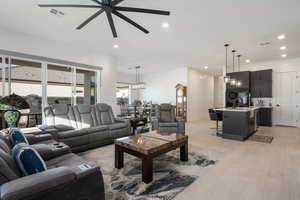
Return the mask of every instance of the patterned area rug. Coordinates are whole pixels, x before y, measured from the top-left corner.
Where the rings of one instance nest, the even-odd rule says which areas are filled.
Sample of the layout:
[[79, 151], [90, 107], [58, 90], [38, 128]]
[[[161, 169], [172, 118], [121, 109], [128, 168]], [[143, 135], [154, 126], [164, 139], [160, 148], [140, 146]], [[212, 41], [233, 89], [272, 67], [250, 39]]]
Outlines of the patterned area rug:
[[154, 172], [153, 177], [153, 182], [149, 184], [144, 184], [141, 179], [141, 160], [125, 153], [124, 164], [124, 168], [119, 170], [114, 168], [114, 145], [109, 146], [100, 148], [80, 154], [87, 160], [96, 162], [101, 167], [104, 178], [106, 196], [106, 200], [170, 200], [172, 199], [190, 185], [206, 171], [210, 166], [215, 165], [216, 161], [210, 159], [206, 156], [200, 153], [194, 153], [196, 152], [189, 153], [189, 162], [181, 162], [179, 159], [179, 150], [174, 151], [156, 158], [153, 162], [153, 168]]
[[252, 141], [260, 142], [265, 143], [272, 143], [272, 142], [274, 138], [275, 137], [270, 136], [258, 135], [254, 135], [250, 137], [249, 140]]

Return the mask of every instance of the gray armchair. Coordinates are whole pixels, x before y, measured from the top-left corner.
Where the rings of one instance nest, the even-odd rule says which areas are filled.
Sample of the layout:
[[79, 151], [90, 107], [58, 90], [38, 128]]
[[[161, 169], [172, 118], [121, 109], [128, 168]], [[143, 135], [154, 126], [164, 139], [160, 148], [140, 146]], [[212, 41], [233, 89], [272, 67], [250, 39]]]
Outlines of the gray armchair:
[[157, 130], [157, 132], [162, 133], [176, 133], [185, 134], [185, 122], [183, 119], [177, 118], [176, 119], [175, 112], [175, 107], [170, 104], [160, 104], [162, 105], [158, 105], [156, 109], [156, 117], [152, 119], [152, 130]]

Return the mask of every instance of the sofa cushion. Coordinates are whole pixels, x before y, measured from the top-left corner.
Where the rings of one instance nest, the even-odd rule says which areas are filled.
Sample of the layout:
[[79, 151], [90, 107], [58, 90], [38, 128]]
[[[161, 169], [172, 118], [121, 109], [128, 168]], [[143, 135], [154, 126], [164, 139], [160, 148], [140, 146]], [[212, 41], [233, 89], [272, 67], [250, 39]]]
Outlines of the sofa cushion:
[[15, 156], [16, 162], [23, 173], [25, 175], [30, 175], [45, 171], [47, 170], [46, 164], [38, 152], [33, 148], [29, 146], [17, 146], [19, 147], [13, 149], [14, 153], [13, 153]]
[[57, 124], [59, 125], [54, 125], [56, 126], [52, 127], [58, 131], [63, 131], [74, 130], [74, 128], [73, 127], [61, 124]]
[[88, 133], [90, 134], [91, 133], [95, 133], [108, 131], [109, 129], [109, 127], [107, 126], [98, 126], [94, 127], [83, 129], [84, 130]]
[[102, 132], [98, 132], [89, 134], [89, 142], [90, 144], [99, 142], [100, 141], [108, 141], [112, 139], [112, 138], [109, 131], [104, 131]]
[[75, 147], [88, 145], [90, 141], [89, 140], [90, 137], [89, 134], [85, 134], [85, 135], [73, 137], [67, 138], [59, 139], [59, 141], [71, 147], [73, 151], [74, 147]]
[[177, 127], [178, 125], [178, 123], [176, 122], [172, 122], [174, 123], [168, 122], [170, 123], [159, 123], [159, 126], [162, 127]]
[[72, 107], [65, 104], [55, 104], [51, 106], [52, 111], [54, 116], [54, 125], [56, 126], [60, 125], [64, 125], [76, 129], [77, 127], [76, 121], [73, 109]]
[[102, 125], [106, 125], [113, 124], [115, 121], [114, 116], [112, 110], [112, 109], [109, 105], [101, 103], [102, 104], [96, 104], [96, 114], [98, 122]]
[[82, 136], [87, 134], [87, 130], [83, 129], [78, 129], [80, 130], [73, 130], [60, 132], [56, 135], [58, 135], [58, 139], [70, 138], [75, 137]]
[[78, 129], [87, 128], [93, 127], [95, 123], [93, 118], [92, 115], [92, 110], [90, 105], [76, 105], [78, 106], [74, 106], [74, 112], [77, 125]]

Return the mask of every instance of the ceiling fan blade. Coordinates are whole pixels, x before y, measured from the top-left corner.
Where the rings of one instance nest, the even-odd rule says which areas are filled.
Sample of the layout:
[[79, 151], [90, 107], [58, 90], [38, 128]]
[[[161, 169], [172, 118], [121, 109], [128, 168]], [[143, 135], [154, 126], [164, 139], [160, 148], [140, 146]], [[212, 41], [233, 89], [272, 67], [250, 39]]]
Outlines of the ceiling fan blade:
[[124, 15], [120, 13], [117, 11], [114, 10], [111, 12], [125, 21], [129, 23], [137, 28], [143, 32], [147, 34], [149, 33], [149, 31], [135, 22]]
[[113, 0], [111, 4], [114, 6], [119, 4], [125, 0], [114, 0], [114, 2]]
[[100, 5], [103, 5], [103, 3], [98, 0], [90, 0]]
[[110, 12], [106, 12], [107, 17], [109, 22], [112, 33], [114, 38], [117, 38], [117, 34], [114, 23], [112, 15]]
[[37, 6], [42, 7], [69, 7], [84, 8], [102, 8], [101, 6], [93, 5], [83, 5], [67, 4], [41, 4]]
[[169, 11], [157, 10], [147, 9], [139, 8], [125, 7], [115, 6], [114, 9], [118, 11], [133, 12], [147, 13], [150, 14], [165, 15], [170, 15], [170, 12]]
[[76, 29], [80, 30], [81, 29], [94, 19], [98, 16], [104, 12], [104, 9], [102, 9], [96, 12], [96, 13], [91, 16], [76, 28]]

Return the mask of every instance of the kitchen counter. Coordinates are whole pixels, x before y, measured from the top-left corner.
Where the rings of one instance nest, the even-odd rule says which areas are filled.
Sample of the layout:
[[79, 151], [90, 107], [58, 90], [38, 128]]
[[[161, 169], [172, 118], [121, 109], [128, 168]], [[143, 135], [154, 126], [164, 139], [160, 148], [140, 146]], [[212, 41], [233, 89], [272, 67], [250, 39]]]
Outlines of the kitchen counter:
[[230, 108], [219, 108], [214, 110], [219, 111], [227, 111], [242, 112], [247, 112], [256, 110], [260, 108], [261, 107], [238, 107], [234, 108], [228, 107]]
[[214, 110], [223, 112], [223, 129], [222, 136], [223, 138], [236, 140], [243, 141], [245, 140], [257, 131], [257, 113], [260, 108], [261, 107], [239, 107], [235, 108], [224, 108], [216, 109]]

